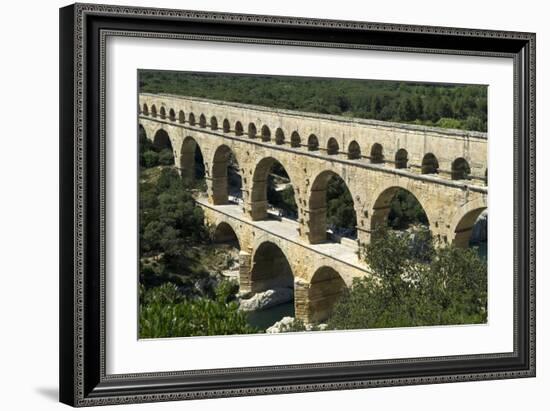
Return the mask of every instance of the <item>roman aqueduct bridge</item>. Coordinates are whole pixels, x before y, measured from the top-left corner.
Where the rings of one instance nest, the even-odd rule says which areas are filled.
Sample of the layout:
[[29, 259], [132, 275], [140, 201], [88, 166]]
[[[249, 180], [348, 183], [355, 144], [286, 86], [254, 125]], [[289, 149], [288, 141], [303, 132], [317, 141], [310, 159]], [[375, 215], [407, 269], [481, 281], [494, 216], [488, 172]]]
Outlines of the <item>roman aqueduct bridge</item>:
[[[278, 281], [294, 282], [296, 316], [307, 322], [323, 320], [338, 296], [354, 277], [368, 275], [368, 271], [355, 252], [360, 245], [370, 242], [370, 233], [376, 225], [387, 221], [392, 198], [401, 187], [416, 196], [427, 215], [431, 232], [438, 240], [466, 248], [476, 219], [487, 206], [487, 135], [481, 133], [301, 112], [173, 95], [140, 93], [139, 98], [139, 124], [146, 136], [160, 146], [172, 147], [176, 165], [184, 177], [193, 179], [195, 171], [195, 151], [200, 148], [204, 161], [208, 198], [198, 200], [209, 223], [217, 227], [216, 234], [220, 240], [236, 235], [240, 246], [240, 289], [254, 292], [269, 288], [272, 277], [279, 276]], [[352, 195], [357, 219], [357, 242], [352, 246], [327, 241], [326, 204], [327, 182], [335, 174], [342, 178]], [[272, 165], [277, 162], [284, 166], [292, 184], [298, 209], [297, 221], [268, 219], [267, 182]], [[227, 169], [231, 158], [237, 161], [242, 182], [242, 203], [230, 203]]]

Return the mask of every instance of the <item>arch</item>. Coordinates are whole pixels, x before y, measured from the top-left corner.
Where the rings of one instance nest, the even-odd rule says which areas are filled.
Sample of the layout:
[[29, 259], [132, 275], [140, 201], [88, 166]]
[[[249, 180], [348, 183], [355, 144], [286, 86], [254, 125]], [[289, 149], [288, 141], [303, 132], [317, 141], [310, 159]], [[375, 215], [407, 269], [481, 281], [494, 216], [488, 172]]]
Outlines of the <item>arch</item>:
[[311, 280], [308, 292], [308, 305], [307, 309], [309, 322], [318, 323], [328, 319], [336, 303], [344, 296], [347, 291], [346, 284], [338, 272], [332, 268], [327, 266], [323, 266], [316, 270]]
[[157, 109], [154, 103], [151, 107], [151, 113], [152, 117], [156, 118], [157, 116]]
[[351, 141], [348, 147], [348, 159], [360, 159], [361, 157], [361, 150], [359, 144], [354, 140], [352, 141]]
[[239, 168], [238, 163], [233, 151], [225, 144], [218, 147], [214, 154], [212, 164], [212, 201], [213, 205], [228, 204], [230, 194], [235, 201], [241, 198], [242, 183], [242, 179], [238, 172]]
[[224, 134], [225, 133], [229, 133], [230, 131], [230, 124], [228, 119], [224, 119], [222, 125]]
[[204, 178], [205, 172], [205, 167], [201, 149], [196, 140], [192, 137], [188, 136], [184, 140], [181, 147], [180, 156], [180, 162], [179, 166], [181, 175], [183, 179], [193, 182]]
[[218, 129], [218, 125], [217, 118], [214, 116], [212, 116], [210, 120], [210, 124], [211, 130], [216, 130]]
[[422, 161], [421, 172], [423, 174], [437, 174], [439, 171], [439, 165], [438, 161], [436, 157], [433, 153], [428, 153], [426, 154], [425, 154]]
[[277, 128], [275, 134], [275, 141], [277, 145], [283, 145], [285, 142], [285, 136], [283, 131], [281, 128]]
[[[390, 218], [392, 218], [393, 228], [401, 229], [405, 229], [411, 224], [419, 223], [429, 227], [430, 223], [426, 209], [415, 194], [405, 188], [397, 186], [389, 186], [379, 193], [375, 199], [370, 220], [370, 229], [373, 230], [380, 226], [385, 226], [390, 224]], [[416, 209], [418, 204], [422, 210]], [[401, 207], [402, 202], [406, 205]]]
[[407, 168], [408, 164], [408, 152], [404, 149], [400, 149], [396, 152], [395, 159], [395, 168], [400, 169], [402, 169]]
[[138, 126], [138, 139], [139, 137], [138, 143], [142, 142], [140, 141], [144, 141], [148, 138], [147, 133], [145, 129], [141, 123], [139, 123]]
[[216, 227], [212, 235], [212, 239], [213, 243], [218, 244], [228, 244], [234, 246], [240, 250], [240, 242], [235, 230], [229, 223], [222, 221]]
[[196, 124], [196, 120], [195, 116], [193, 112], [192, 111], [189, 115], [189, 123], [191, 126], [195, 126]]
[[267, 125], [263, 125], [261, 129], [261, 137], [262, 141], [267, 142], [271, 140], [271, 132], [268, 126]]
[[238, 136], [242, 136], [244, 132], [244, 130], [242, 124], [240, 121], [236, 121], [235, 126], [235, 135]]
[[465, 158], [459, 157], [452, 162], [451, 169], [451, 176], [453, 180], [465, 180], [469, 179], [471, 171], [469, 164]]
[[143, 105], [143, 109], [142, 113], [145, 115], [149, 115], [149, 109], [147, 104], [145, 102]]
[[258, 246], [255, 251], [252, 260], [252, 267], [250, 273], [250, 288], [253, 293], [261, 292], [269, 289], [284, 288], [294, 288], [294, 276], [289, 261], [280, 247], [271, 241], [265, 241]]
[[487, 209], [486, 199], [479, 199], [479, 200], [468, 202], [458, 210], [453, 218], [450, 226], [451, 228], [450, 239], [453, 245], [460, 248], [468, 248], [473, 228], [480, 214]]
[[[292, 186], [292, 181], [284, 165], [276, 159], [272, 157], [265, 157], [257, 164], [253, 174], [252, 185], [250, 195], [250, 212], [252, 220], [259, 220], [264, 219], [268, 216], [267, 212], [269, 204], [274, 206], [278, 211], [291, 217], [295, 217], [297, 213], [297, 209]], [[285, 201], [280, 194], [276, 194], [277, 190], [274, 188], [275, 180], [277, 176], [284, 181], [289, 180], [285, 183], [286, 187], [281, 190], [290, 189], [289, 198]], [[273, 200], [274, 204], [267, 203], [269, 199]]]
[[182, 124], [185, 123], [185, 114], [183, 110], [180, 110], [178, 114], [178, 122]]
[[176, 119], [176, 115], [174, 109], [170, 109], [169, 112], [169, 117], [170, 121], [175, 121]]
[[308, 150], [311, 151], [317, 151], [319, 148], [319, 142], [317, 137], [315, 134], [311, 134], [308, 138]]
[[338, 154], [339, 150], [339, 145], [336, 139], [332, 137], [328, 140], [327, 147], [327, 153], [330, 155], [334, 155]]
[[166, 111], [165, 107], [161, 106], [160, 111], [160, 118], [162, 119], [166, 119]]
[[[329, 213], [340, 212], [341, 215], [334, 214], [330, 216], [333, 221], [337, 219], [348, 223], [344, 230], [339, 226], [334, 226], [334, 235], [337, 237], [353, 237], [356, 233], [356, 225], [357, 221], [353, 199], [347, 185], [340, 175], [331, 170], [326, 170], [318, 174], [311, 185], [308, 205], [309, 209], [308, 212], [309, 216], [307, 233], [310, 244], [321, 243], [327, 241], [327, 231], [329, 220]], [[346, 202], [351, 203], [351, 207], [346, 207]], [[331, 192], [327, 195], [330, 182]], [[340, 229], [343, 232], [335, 232]]]
[[171, 141], [171, 140], [168, 134], [164, 129], [160, 128], [155, 133], [153, 139], [153, 145], [159, 150], [170, 149], [171, 152], [173, 152], [173, 147]]
[[204, 128], [206, 128], [207, 123], [205, 115], [201, 113], [200, 117], [199, 118], [199, 127]]
[[383, 163], [384, 161], [383, 149], [382, 145], [378, 143], [374, 143], [372, 147], [371, 146], [370, 159], [371, 163], [378, 164]]
[[248, 126], [248, 137], [251, 138], [255, 138], [257, 133], [257, 130], [255, 124], [251, 122]]
[[301, 146], [301, 138], [298, 132], [297, 131], [293, 131], [291, 135], [291, 147], [297, 148]]

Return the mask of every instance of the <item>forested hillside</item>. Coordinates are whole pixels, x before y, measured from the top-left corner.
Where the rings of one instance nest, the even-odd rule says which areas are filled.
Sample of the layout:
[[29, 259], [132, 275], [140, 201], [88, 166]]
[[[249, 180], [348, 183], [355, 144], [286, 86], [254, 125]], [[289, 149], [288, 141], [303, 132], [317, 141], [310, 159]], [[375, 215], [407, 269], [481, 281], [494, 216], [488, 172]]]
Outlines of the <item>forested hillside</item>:
[[140, 71], [140, 92], [168, 93], [259, 105], [271, 107], [361, 118], [411, 123], [448, 128], [454, 128], [477, 131], [487, 131], [487, 87], [482, 85], [459, 85], [389, 81], [334, 79], [248, 75], [196, 73], [157, 71]]

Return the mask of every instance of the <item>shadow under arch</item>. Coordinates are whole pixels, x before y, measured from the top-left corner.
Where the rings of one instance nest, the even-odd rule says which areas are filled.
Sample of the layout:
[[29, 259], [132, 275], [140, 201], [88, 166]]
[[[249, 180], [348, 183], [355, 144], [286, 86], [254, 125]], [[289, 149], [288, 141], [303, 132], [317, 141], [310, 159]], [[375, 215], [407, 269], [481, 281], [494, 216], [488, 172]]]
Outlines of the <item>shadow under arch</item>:
[[354, 206], [354, 201], [350, 191], [346, 183], [339, 174], [331, 170], [324, 170], [316, 176], [311, 186], [308, 204], [309, 209], [308, 232], [308, 239], [311, 244], [321, 243], [327, 241], [327, 233], [329, 218], [332, 220], [333, 239], [337, 239], [341, 237], [355, 237], [356, 231], [357, 219]]
[[318, 323], [328, 319], [333, 310], [336, 303], [344, 296], [348, 289], [344, 280], [336, 270], [328, 266], [322, 266], [316, 270], [311, 279], [308, 291], [307, 321], [311, 323]]
[[183, 179], [193, 184], [195, 181], [204, 179], [205, 175], [205, 167], [202, 152], [198, 143], [193, 137], [188, 136], [184, 140], [181, 147], [180, 156], [180, 162], [179, 167], [180, 173]]
[[420, 224], [429, 227], [430, 225], [426, 209], [415, 194], [405, 188], [398, 186], [391, 186], [386, 188], [378, 194], [373, 204], [372, 213], [370, 220], [370, 227], [371, 231], [380, 226], [389, 226], [395, 229], [405, 229], [414, 224]]
[[252, 260], [252, 267], [250, 273], [250, 288], [252, 293], [256, 293], [271, 289], [282, 288], [294, 288], [294, 275], [289, 261], [284, 253], [278, 245], [270, 241], [264, 241], [255, 250]]
[[[257, 163], [253, 174], [252, 185], [250, 196], [250, 217], [254, 220], [261, 220], [268, 217], [268, 208], [271, 206], [275, 209], [280, 217], [297, 218], [297, 207], [291, 177], [288, 173], [288, 168], [283, 165], [279, 160], [273, 157], [265, 157]], [[287, 190], [284, 198], [277, 193]], [[276, 187], [277, 183], [280, 186]]]
[[469, 245], [473, 230], [476, 223], [481, 214], [487, 209], [487, 205], [482, 201], [475, 201], [477, 202], [468, 203], [457, 212], [451, 224], [452, 234], [451, 232], [452, 238], [450, 239], [453, 245], [460, 248], [467, 248]]
[[212, 201], [214, 205], [220, 205], [230, 203], [230, 195], [233, 202], [239, 202], [242, 197], [242, 178], [239, 173], [239, 164], [235, 155], [229, 146], [223, 144], [216, 148], [212, 161]]
[[241, 248], [239, 239], [235, 230], [229, 223], [222, 221], [216, 227], [213, 232], [212, 237], [212, 242], [215, 244], [227, 244], [235, 247], [240, 250]]

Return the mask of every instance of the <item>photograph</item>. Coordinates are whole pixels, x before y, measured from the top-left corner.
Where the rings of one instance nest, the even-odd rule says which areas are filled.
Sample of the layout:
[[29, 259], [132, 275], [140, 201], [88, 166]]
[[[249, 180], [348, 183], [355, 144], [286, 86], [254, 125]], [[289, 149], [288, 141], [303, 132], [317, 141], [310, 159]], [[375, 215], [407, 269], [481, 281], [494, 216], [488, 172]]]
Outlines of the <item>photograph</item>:
[[488, 162], [487, 158], [488, 86], [484, 84], [464, 84], [366, 79], [335, 78], [139, 69], [137, 90], [138, 188], [138, 315], [137, 334], [139, 339], [380, 329], [384, 328], [477, 325], [488, 325], [487, 248], [488, 234]]

